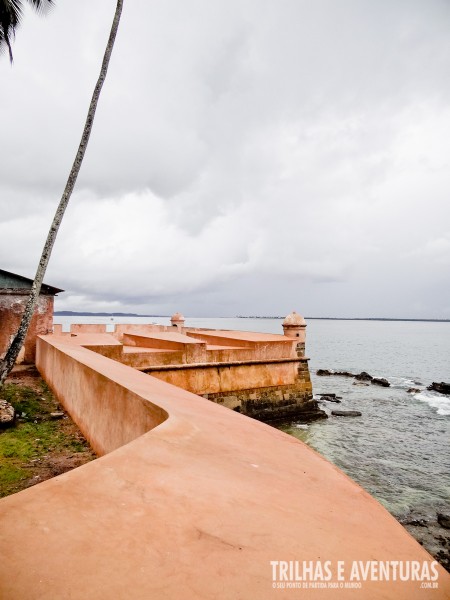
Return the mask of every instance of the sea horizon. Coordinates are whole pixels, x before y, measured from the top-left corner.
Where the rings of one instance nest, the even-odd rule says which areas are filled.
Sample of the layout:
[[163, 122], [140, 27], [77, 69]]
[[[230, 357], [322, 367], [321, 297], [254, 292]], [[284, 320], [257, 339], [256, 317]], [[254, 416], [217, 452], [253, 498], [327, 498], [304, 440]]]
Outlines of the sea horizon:
[[[307, 320], [355, 321], [377, 321], [410, 322], [437, 322], [441, 323], [450, 322], [450, 319], [434, 318], [383, 317], [335, 317], [313, 316], [303, 316]], [[53, 313], [56, 316], [78, 316], [121, 317], [166, 318], [170, 318], [171, 314], [145, 314], [121, 312], [101, 312], [78, 311], [60, 310]], [[229, 316], [213, 316], [201, 317], [188, 315], [186, 318], [199, 319], [197, 318], [218, 319], [283, 319], [287, 316], [261, 316], [251, 315], [247, 316], [243, 315]]]

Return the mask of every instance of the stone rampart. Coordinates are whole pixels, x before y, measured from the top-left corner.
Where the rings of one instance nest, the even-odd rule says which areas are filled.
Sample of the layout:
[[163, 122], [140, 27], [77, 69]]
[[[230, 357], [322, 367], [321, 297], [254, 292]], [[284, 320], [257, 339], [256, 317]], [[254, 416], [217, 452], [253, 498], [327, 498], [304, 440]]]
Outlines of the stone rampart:
[[[258, 419], [271, 422], [296, 418], [306, 420], [327, 417], [313, 398], [307, 359], [304, 355], [304, 337], [269, 334], [240, 331], [231, 331], [141, 324], [143, 325], [115, 325], [114, 330], [106, 333], [106, 325], [73, 325], [70, 332], [62, 333], [60, 328], [55, 329], [55, 336], [70, 337], [71, 342], [85, 347], [152, 375], [159, 379]], [[294, 335], [298, 328], [294, 326]]]

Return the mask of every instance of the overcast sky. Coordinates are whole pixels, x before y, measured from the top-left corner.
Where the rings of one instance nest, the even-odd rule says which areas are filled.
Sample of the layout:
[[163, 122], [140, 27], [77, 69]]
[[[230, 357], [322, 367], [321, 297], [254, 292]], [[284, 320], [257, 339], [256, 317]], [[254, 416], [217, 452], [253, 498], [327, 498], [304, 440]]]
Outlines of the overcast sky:
[[[284, 315], [294, 309], [307, 316], [450, 318], [450, 1], [444, 0], [125, 0], [121, 24], [84, 164], [55, 246], [45, 281], [67, 291], [59, 296], [56, 309], [166, 314], [179, 310], [189, 316]], [[27, 12], [14, 44], [15, 66], [10, 66], [5, 53], [0, 58], [0, 268], [33, 277], [43, 244], [75, 154], [116, 6], [113, 0], [56, 0], [56, 6], [45, 18]]]

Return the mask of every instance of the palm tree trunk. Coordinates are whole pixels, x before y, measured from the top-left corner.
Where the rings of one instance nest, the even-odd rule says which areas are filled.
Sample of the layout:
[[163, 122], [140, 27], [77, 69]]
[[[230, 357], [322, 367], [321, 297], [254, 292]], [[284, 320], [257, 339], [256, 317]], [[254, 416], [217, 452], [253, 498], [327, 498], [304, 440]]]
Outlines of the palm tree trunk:
[[14, 365], [20, 350], [24, 342], [35, 308], [47, 267], [60, 225], [72, 193], [81, 167], [91, 132], [101, 90], [104, 83], [118, 28], [124, 0], [117, 0], [115, 13], [99, 76], [93, 93], [81, 139], [63, 194], [56, 212], [45, 243], [35, 277], [20, 326], [8, 350], [4, 359], [0, 361], [0, 388]]

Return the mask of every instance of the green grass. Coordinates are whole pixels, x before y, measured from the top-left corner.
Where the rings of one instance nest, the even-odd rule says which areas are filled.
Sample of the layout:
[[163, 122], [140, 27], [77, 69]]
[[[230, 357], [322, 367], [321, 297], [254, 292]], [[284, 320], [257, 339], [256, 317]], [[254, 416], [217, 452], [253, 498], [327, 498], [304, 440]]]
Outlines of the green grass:
[[0, 391], [0, 397], [13, 405], [19, 417], [23, 412], [27, 420], [37, 417], [52, 410], [56, 410], [56, 403], [47, 385], [41, 381], [40, 384], [41, 389], [39, 393], [32, 388], [10, 383], [5, 385]]
[[91, 453], [89, 446], [72, 424], [69, 419], [51, 420], [50, 413], [58, 410], [58, 405], [47, 386], [41, 380], [37, 380], [37, 390], [19, 384], [11, 383], [4, 385], [0, 392], [0, 398], [5, 399], [13, 405], [16, 411], [18, 418], [15, 426], [0, 431], [0, 497], [8, 495], [26, 487], [32, 478], [49, 455], [55, 452], [58, 456], [84, 452]]
[[28, 470], [12, 465], [6, 465], [0, 468], [1, 479], [1, 483], [0, 485], [6, 489], [10, 487], [15, 488], [15, 484], [23, 480], [28, 478]]

